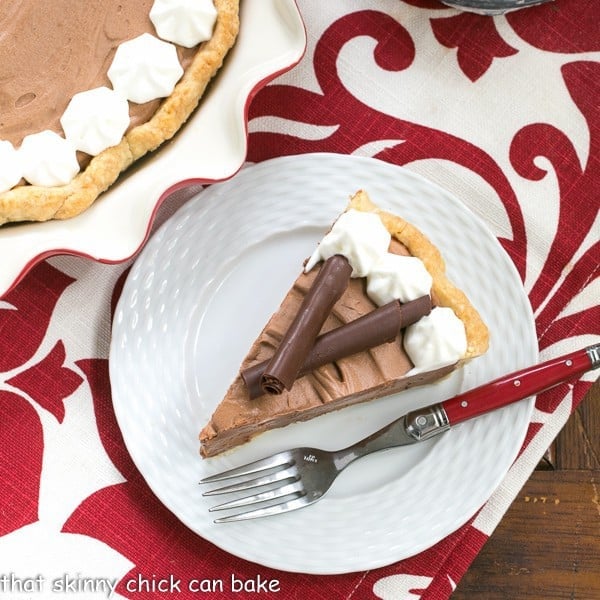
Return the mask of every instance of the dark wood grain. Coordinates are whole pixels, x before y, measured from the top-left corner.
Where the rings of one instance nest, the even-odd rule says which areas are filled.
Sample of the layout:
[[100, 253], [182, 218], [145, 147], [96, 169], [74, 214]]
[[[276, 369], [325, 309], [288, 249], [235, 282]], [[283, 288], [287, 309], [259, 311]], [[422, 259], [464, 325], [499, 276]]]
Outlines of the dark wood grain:
[[491, 537], [460, 582], [453, 595], [453, 600], [600, 600], [600, 383], [597, 381], [567, 423], [511, 506]]

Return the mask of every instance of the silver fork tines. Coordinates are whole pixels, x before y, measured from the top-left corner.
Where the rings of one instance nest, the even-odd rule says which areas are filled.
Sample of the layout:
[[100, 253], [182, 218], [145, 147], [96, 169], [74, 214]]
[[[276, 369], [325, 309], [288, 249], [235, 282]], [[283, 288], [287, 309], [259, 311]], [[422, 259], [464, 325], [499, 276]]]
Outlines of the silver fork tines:
[[235, 492], [249, 490], [281, 482], [284, 483], [298, 480], [298, 475], [297, 470], [292, 466], [289, 468], [276, 471], [264, 476], [245, 480], [218, 488], [204, 492], [204, 496], [209, 496]]
[[[210, 508], [211, 511], [257, 503], [282, 497], [288, 494], [295, 493], [301, 491], [297, 470], [292, 467], [291, 468], [276, 472], [264, 477], [253, 479], [229, 486], [206, 492], [205, 495], [214, 495], [228, 493], [234, 491], [257, 491], [254, 494], [235, 499], [230, 502]], [[259, 491], [259, 489], [268, 488], [263, 491]]]
[[272, 516], [284, 513], [307, 506], [313, 502], [305, 496], [302, 496], [285, 502], [278, 503], [262, 508], [218, 518], [214, 520], [215, 523], [236, 522], [234, 521], [248, 520], [260, 517]]
[[241, 480], [224, 486], [205, 491], [202, 496], [213, 496], [232, 493], [249, 492], [250, 494], [235, 498], [227, 502], [208, 508], [212, 512], [244, 507], [255, 508], [248, 511], [225, 516], [214, 520], [218, 523], [241, 520], [273, 515], [300, 508], [316, 501], [322, 494], [307, 494], [303, 480], [300, 474], [298, 461], [304, 463], [304, 459], [313, 449], [297, 449], [293, 451], [284, 451], [267, 458], [250, 463], [203, 479], [202, 484], [226, 481], [236, 478]]
[[209, 510], [211, 512], [215, 511], [254, 505], [273, 500], [280, 500], [287, 496], [299, 497], [304, 493], [301, 482], [297, 480], [291, 483], [264, 492], [260, 492], [253, 495], [247, 496], [229, 501], [225, 503], [211, 507]]
[[257, 460], [253, 462], [212, 475], [202, 479], [200, 483], [209, 483], [218, 482], [236, 477], [253, 474], [265, 471], [291, 463], [291, 457], [289, 452], [282, 452], [272, 456]]

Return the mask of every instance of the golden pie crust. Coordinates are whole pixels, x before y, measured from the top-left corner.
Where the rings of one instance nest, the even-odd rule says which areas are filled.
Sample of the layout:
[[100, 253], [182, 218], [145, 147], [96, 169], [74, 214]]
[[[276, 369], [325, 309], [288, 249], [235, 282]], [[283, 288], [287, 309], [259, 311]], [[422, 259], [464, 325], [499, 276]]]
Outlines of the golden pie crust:
[[7, 222], [40, 221], [72, 218], [85, 210], [116, 181], [122, 172], [147, 153], [157, 148], [179, 130], [199, 103], [209, 82], [221, 67], [225, 57], [234, 44], [239, 30], [239, 0], [214, 0], [217, 16], [213, 36], [201, 45], [191, 64], [175, 87], [172, 94], [162, 102], [160, 107], [149, 121], [131, 129], [118, 145], [108, 148], [90, 160], [89, 164], [68, 185], [53, 187], [26, 185], [18, 186], [0, 194], [0, 225]]
[[[488, 328], [465, 294], [447, 278], [443, 258], [436, 246], [418, 229], [400, 217], [381, 210], [372, 202], [365, 191], [358, 191], [350, 200], [347, 208], [377, 213], [392, 236], [391, 249], [397, 253], [414, 255], [422, 260], [433, 279], [431, 295], [433, 305], [451, 308], [464, 324], [467, 340], [467, 349], [464, 355], [456, 364], [406, 376], [413, 366], [403, 349], [401, 339], [339, 360], [335, 364], [325, 365], [297, 380], [290, 390], [276, 396], [266, 394], [251, 400], [239, 372], [200, 434], [201, 455], [206, 457], [214, 456], [245, 443], [260, 433], [295, 422], [308, 420], [320, 415], [358, 403], [393, 394], [413, 386], [437, 381], [461, 366], [466, 361], [487, 352], [489, 337]], [[241, 370], [270, 358], [297, 311], [315, 276], [318, 265], [311, 272], [300, 274], [276, 311], [252, 345], [241, 366]], [[367, 297], [364, 280], [352, 278], [347, 290], [334, 307], [323, 328], [323, 332], [351, 321], [369, 312], [376, 305]]]

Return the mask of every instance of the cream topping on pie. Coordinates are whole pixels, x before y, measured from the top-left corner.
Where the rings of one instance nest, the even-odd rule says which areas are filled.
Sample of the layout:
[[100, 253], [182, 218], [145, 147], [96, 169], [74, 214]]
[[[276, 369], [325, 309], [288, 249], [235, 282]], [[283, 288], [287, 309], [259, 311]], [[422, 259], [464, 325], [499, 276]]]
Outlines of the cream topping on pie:
[[113, 89], [102, 86], [94, 89], [78, 93], [70, 101], [60, 120], [66, 139], [73, 145], [74, 149], [93, 155], [99, 154], [103, 150], [119, 143], [129, 126], [129, 105], [126, 97]]
[[141, 104], [170, 95], [175, 85], [184, 72], [179, 62], [175, 46], [148, 33], [144, 33], [137, 37], [126, 41], [119, 45], [107, 74], [114, 89], [122, 94], [129, 100], [137, 104]]
[[[86, 3], [56, 0], [51, 3], [24, 0], [18, 3], [0, 2], [0, 74], [3, 84], [0, 94], [0, 139], [11, 142], [17, 150], [26, 136], [48, 130], [63, 136], [60, 119], [72, 97], [77, 93], [103, 86], [112, 87], [107, 72], [120, 43], [146, 33], [157, 34], [149, 17], [152, 1], [91, 0]], [[214, 0], [217, 17], [211, 38], [192, 48], [177, 46], [177, 55], [185, 73], [169, 97], [139, 104], [130, 102], [130, 126], [121, 141], [92, 158], [79, 154], [82, 172], [67, 184], [54, 187], [22, 184], [0, 193], [0, 222], [72, 217], [86, 209], [130, 164], [168, 139], [179, 129], [197, 105], [208, 83], [221, 66], [224, 58], [235, 41], [239, 27], [238, 0]]]
[[155, 0], [149, 15], [160, 38], [188, 48], [192, 47], [203, 41], [210, 39], [217, 13], [212, 0]]

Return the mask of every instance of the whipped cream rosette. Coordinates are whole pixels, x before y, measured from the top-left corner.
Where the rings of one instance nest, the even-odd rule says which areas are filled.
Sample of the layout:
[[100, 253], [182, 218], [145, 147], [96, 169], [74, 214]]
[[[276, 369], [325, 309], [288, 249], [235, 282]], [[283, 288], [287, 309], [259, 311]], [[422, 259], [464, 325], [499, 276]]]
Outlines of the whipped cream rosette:
[[310, 271], [319, 261], [327, 259], [337, 254], [344, 255], [352, 267], [352, 277], [365, 277], [372, 266], [387, 250], [391, 237], [377, 215], [370, 213], [365, 213], [350, 209], [339, 217], [322, 240], [306, 264], [305, 271]]
[[425, 316], [415, 323], [408, 327], [404, 335], [404, 347], [415, 367], [410, 373], [416, 373], [432, 369], [439, 368], [454, 364], [464, 356], [467, 350], [467, 339], [464, 324], [455, 314], [451, 308], [445, 307], [435, 307], [429, 315]]
[[395, 299], [404, 302], [408, 302], [421, 296], [430, 294], [433, 280], [422, 261], [417, 257], [397, 255], [387, 251], [373, 266], [367, 275], [367, 294], [377, 305], [382, 306]]
[[217, 16], [217, 12], [212, 0], [155, 0], [149, 14], [159, 36], [163, 39], [185, 47], [192, 47], [203, 41], [210, 39]]
[[123, 43], [118, 47], [113, 61], [108, 71], [108, 76], [115, 90], [123, 94], [127, 99], [140, 104], [159, 98], [169, 96], [184, 72], [179, 62], [175, 46], [146, 33], [136, 38]]
[[61, 123], [66, 137], [76, 149], [91, 155], [99, 154], [103, 150], [119, 143], [129, 125], [129, 105], [125, 96], [116, 91], [106, 87], [101, 87], [76, 94], [71, 100], [61, 118]]
[[79, 171], [79, 167], [74, 146], [69, 141], [52, 131], [46, 130], [35, 134], [31, 134], [25, 137], [19, 151], [23, 166], [23, 176], [30, 184], [49, 187], [63, 185], [69, 182]]

